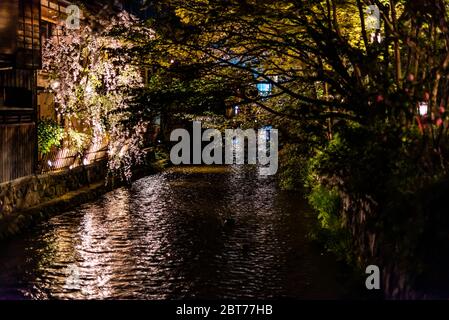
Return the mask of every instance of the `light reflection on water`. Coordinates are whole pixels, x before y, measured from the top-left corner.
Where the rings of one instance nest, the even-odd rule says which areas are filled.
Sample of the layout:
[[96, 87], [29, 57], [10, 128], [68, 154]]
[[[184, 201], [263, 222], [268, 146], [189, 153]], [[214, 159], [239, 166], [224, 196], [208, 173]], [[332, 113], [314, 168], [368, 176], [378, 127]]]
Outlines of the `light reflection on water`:
[[348, 289], [336, 281], [338, 267], [331, 257], [324, 255], [305, 240], [308, 231], [305, 213], [308, 209], [299, 195], [279, 191], [273, 177], [265, 178], [258, 175], [257, 170], [248, 166], [230, 167], [204, 167], [174, 168], [163, 173], [147, 177], [134, 183], [131, 188], [122, 188], [112, 191], [96, 201], [37, 225], [33, 232], [0, 246], [0, 298], [67, 299], [171, 299], [196, 298], [342, 298]]

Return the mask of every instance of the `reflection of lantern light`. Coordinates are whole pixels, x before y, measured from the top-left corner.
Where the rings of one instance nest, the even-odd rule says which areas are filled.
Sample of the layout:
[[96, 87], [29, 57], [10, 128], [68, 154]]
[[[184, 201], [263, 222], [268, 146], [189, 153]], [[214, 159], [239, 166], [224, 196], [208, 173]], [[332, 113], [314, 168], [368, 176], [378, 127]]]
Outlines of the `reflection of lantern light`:
[[424, 102], [420, 102], [419, 105], [419, 112], [421, 116], [424, 116], [428, 114], [428, 103]]
[[55, 81], [52, 81], [50, 85], [53, 90], [57, 90], [59, 88], [60, 84], [61, 83], [57, 80], [53, 80]]

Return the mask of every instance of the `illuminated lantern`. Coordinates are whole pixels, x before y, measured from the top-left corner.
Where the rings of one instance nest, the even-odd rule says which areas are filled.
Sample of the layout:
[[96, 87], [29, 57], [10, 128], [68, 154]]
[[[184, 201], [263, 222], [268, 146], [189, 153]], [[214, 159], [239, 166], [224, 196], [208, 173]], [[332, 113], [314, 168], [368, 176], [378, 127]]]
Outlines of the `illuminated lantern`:
[[426, 116], [428, 113], [428, 103], [426, 102], [420, 102], [419, 105], [419, 114], [422, 116]]
[[257, 84], [257, 88], [258, 90], [260, 95], [265, 96], [266, 96], [271, 92], [272, 86], [270, 83], [259, 83]]

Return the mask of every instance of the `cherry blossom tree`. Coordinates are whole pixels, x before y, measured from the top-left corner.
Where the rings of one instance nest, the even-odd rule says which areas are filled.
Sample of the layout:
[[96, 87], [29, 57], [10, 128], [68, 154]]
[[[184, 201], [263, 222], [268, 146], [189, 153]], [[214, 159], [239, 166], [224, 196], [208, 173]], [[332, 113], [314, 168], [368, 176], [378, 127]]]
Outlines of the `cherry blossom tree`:
[[133, 43], [119, 31], [134, 32], [151, 40], [153, 34], [151, 30], [141, 26], [138, 20], [127, 12], [122, 12], [111, 20], [107, 21], [96, 21], [95, 28], [87, 24], [76, 30], [70, 30], [61, 27], [58, 34], [48, 39], [43, 48], [43, 71], [49, 76], [48, 89], [53, 92], [57, 113], [65, 119], [66, 130], [80, 129], [89, 136], [85, 143], [85, 148], [90, 144], [102, 141], [106, 136], [109, 141], [109, 169], [114, 172], [121, 171], [127, 179], [131, 174], [131, 165], [142, 158], [141, 146], [148, 122], [139, 118], [132, 105], [136, 103], [136, 98], [144, 87], [144, 83], [141, 70], [132, 53]]

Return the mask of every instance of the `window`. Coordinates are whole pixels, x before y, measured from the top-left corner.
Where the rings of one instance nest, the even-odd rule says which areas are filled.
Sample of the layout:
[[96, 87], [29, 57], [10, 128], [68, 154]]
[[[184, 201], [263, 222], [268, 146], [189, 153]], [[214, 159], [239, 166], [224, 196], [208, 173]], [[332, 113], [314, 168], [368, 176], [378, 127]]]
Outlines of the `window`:
[[4, 71], [0, 72], [0, 106], [3, 108], [33, 108], [33, 97], [32, 92], [33, 80], [34, 76], [33, 75], [34, 71], [30, 70], [11, 70], [9, 71]]
[[41, 24], [41, 39], [42, 43], [46, 42], [44, 41], [50, 38], [54, 35], [56, 34], [56, 26], [53, 24], [47, 21], [42, 21]]
[[27, 108], [31, 108], [33, 100], [32, 99], [32, 91], [25, 88], [19, 88], [7, 87], [3, 89], [3, 102], [4, 106], [9, 107]]

